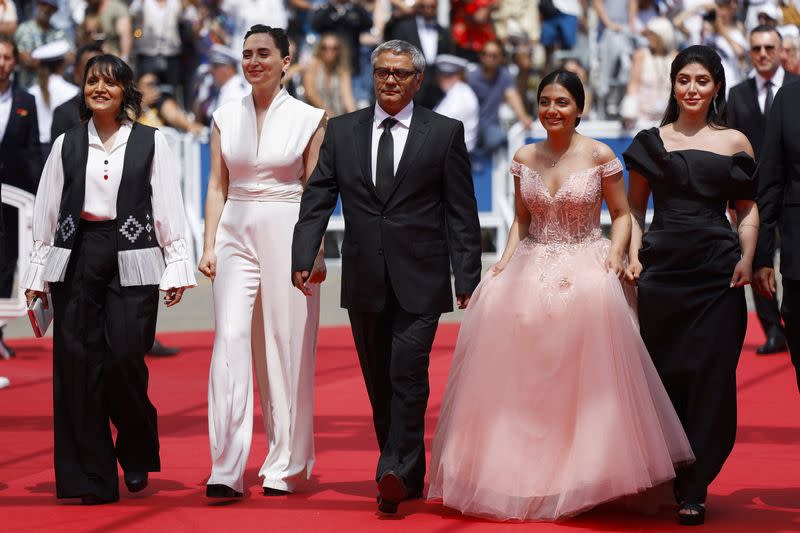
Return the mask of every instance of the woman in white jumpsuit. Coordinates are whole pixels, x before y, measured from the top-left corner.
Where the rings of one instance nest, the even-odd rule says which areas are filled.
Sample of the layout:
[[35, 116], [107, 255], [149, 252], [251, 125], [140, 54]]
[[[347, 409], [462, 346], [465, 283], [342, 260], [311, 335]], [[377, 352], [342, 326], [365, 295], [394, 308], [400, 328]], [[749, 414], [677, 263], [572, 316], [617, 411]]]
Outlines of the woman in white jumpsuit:
[[[243, 478], [252, 438], [253, 412], [252, 367], [254, 362], [269, 450], [260, 472], [265, 496], [292, 493], [298, 480], [309, 478], [314, 461], [313, 426], [313, 374], [319, 315], [319, 293], [308, 299], [291, 285], [291, 242], [304, 184], [315, 165], [323, 134], [324, 112], [292, 98], [279, 82], [289, 65], [288, 41], [284, 30], [257, 25], [245, 37], [242, 63], [245, 76], [252, 87], [252, 95], [224, 105], [214, 112], [211, 142], [211, 169], [207, 199], [204, 253], [198, 269], [212, 279], [216, 333], [209, 378], [209, 430], [213, 470], [207, 483], [207, 497], [242, 497]], [[326, 274], [321, 250], [310, 281], [321, 282]]]

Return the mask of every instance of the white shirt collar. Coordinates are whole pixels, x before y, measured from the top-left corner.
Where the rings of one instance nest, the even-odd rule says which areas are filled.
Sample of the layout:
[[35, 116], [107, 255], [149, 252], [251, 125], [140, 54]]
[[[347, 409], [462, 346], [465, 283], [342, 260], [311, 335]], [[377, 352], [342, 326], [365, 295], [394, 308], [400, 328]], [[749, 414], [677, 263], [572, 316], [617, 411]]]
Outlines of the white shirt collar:
[[[108, 151], [109, 154], [121, 146], [127, 143], [132, 127], [131, 123], [129, 121], [125, 121], [121, 126], [119, 131], [116, 136], [112, 149]], [[96, 126], [91, 118], [88, 123], [88, 141], [90, 146], [96, 146], [105, 152], [105, 149], [97, 131]]]
[[[393, 116], [397, 121], [407, 129], [410, 129], [410, 126], [413, 113], [413, 108], [414, 104], [412, 99], [403, 109]], [[382, 109], [379, 104], [376, 103], [374, 117], [374, 127], [378, 128], [385, 118], [392, 116]]]
[[8, 89], [4, 92], [0, 93], [0, 101], [4, 102], [10, 100], [11, 101], [13, 88], [12, 87], [10, 83]]
[[[770, 80], [773, 83], [774, 91], [783, 86], [785, 72], [782, 66], [780, 65]], [[763, 89], [767, 79], [756, 73], [757, 88], [760, 93]]]

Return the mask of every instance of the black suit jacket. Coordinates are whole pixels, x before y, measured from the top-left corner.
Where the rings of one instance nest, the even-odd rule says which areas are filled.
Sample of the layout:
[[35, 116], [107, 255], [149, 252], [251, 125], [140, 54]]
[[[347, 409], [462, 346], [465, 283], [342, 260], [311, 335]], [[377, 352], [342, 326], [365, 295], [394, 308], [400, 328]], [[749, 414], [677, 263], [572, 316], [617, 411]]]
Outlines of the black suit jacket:
[[[402, 18], [392, 19], [388, 22], [384, 33], [385, 40], [398, 39], [411, 43], [422, 51], [421, 42], [418, 29], [416, 16], [408, 16]], [[415, 103], [422, 105], [431, 109], [443, 98], [444, 94], [438, 86], [436, 79], [437, 73], [435, 65], [429, 63], [426, 67], [423, 83], [415, 98]], [[453, 54], [453, 43], [448, 29], [444, 28], [437, 23], [438, 41], [437, 54]]]
[[0, 144], [0, 183], [5, 183], [35, 194], [37, 189], [43, 165], [40, 145], [37, 114], [34, 97], [22, 89], [12, 88], [12, 106], [5, 133]]
[[393, 190], [384, 204], [379, 198], [371, 177], [371, 141], [374, 106], [330, 120], [319, 155], [318, 163], [303, 193], [299, 219], [295, 227], [292, 249], [292, 272], [310, 270], [331, 214], [341, 193], [345, 232], [342, 248], [342, 273], [341, 306], [355, 311], [376, 312], [383, 309], [388, 285], [392, 287], [402, 308], [409, 313], [432, 314], [452, 311], [451, 264], [457, 294], [471, 294], [479, 282], [481, 269], [480, 230], [469, 161], [462, 123], [415, 105], [408, 137], [395, 178]]
[[[747, 137], [753, 148], [757, 162], [762, 148], [766, 125], [766, 121], [758, 102], [756, 78], [749, 78], [731, 88], [728, 98], [727, 109], [727, 120], [729, 127], [739, 130]], [[783, 87], [795, 81], [800, 81], [800, 77], [786, 72], [784, 78]]]
[[53, 113], [53, 119], [51, 127], [51, 142], [55, 141], [57, 137], [81, 122], [79, 112], [79, 103], [84, 94], [78, 94], [73, 98], [62, 104], [55, 109]]
[[772, 266], [775, 248], [775, 229], [779, 222], [781, 231], [781, 272], [787, 279], [800, 280], [800, 82], [794, 82], [781, 88], [777, 93], [768, 118], [762, 153], [758, 168], [759, 190], [758, 204], [761, 222], [754, 266]]

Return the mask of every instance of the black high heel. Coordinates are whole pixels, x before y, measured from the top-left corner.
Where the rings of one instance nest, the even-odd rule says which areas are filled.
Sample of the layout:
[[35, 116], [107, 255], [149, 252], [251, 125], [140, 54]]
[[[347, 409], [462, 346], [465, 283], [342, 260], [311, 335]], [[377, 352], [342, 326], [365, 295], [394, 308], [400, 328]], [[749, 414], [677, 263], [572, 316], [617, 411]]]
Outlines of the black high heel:
[[679, 510], [678, 515], [680, 524], [686, 526], [696, 526], [704, 524], [705, 518], [705, 505], [700, 503], [682, 503]]

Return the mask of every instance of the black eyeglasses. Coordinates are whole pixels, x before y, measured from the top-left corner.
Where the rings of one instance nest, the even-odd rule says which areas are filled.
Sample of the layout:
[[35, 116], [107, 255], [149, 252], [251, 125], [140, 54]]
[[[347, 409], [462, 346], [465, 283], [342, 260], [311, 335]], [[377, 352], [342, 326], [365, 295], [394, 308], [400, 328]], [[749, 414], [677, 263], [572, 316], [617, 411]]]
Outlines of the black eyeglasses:
[[764, 51], [770, 53], [774, 52], [776, 50], [776, 46], [774, 45], [753, 45], [750, 49], [752, 52], [757, 53], [763, 50]]
[[385, 80], [391, 75], [398, 81], [404, 81], [417, 74], [417, 70], [397, 69], [391, 69], [383, 67], [378, 67], [373, 69], [373, 75], [376, 79]]

